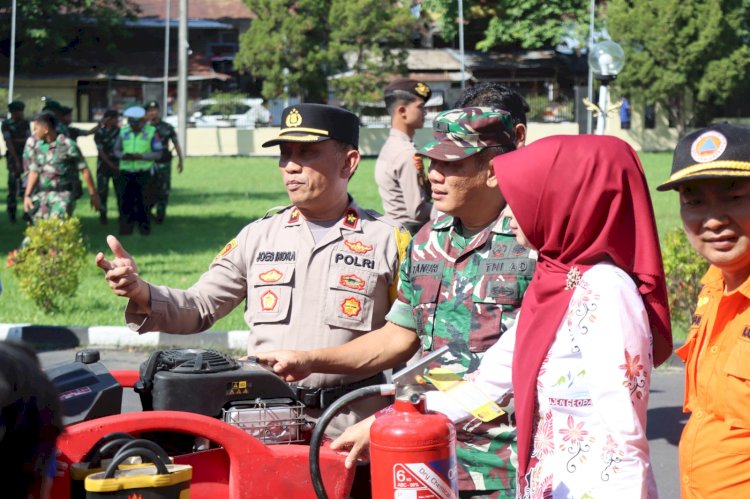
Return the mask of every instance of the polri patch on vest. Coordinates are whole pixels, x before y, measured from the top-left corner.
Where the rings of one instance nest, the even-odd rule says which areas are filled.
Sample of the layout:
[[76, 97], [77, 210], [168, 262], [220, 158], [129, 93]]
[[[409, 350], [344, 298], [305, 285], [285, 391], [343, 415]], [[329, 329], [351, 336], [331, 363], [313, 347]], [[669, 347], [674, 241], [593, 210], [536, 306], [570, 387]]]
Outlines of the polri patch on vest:
[[271, 251], [261, 250], [257, 252], [255, 262], [273, 263], [277, 262], [296, 263], [296, 251]]
[[278, 303], [278, 297], [272, 290], [268, 290], [260, 296], [260, 302], [262, 311], [268, 312], [273, 311], [276, 307]]
[[360, 291], [364, 289], [366, 284], [365, 280], [355, 274], [347, 274], [345, 275], [341, 275], [339, 280], [339, 284], [344, 287], [354, 290]]
[[258, 275], [259, 279], [265, 283], [274, 283], [279, 281], [283, 277], [283, 273], [278, 270], [274, 268], [268, 271], [262, 273]]
[[334, 257], [334, 263], [338, 264], [343, 263], [346, 265], [375, 270], [375, 261], [371, 259], [361, 257], [349, 254], [340, 253], [336, 253]]
[[360, 313], [362, 309], [361, 302], [357, 298], [353, 297], [348, 297], [343, 300], [341, 304], [341, 309], [343, 314], [348, 317], [357, 317]]
[[227, 243], [223, 249], [218, 253], [214, 259], [214, 261], [215, 261], [227, 255], [235, 249], [238, 245], [238, 243], [236, 239], [232, 239], [231, 241]]
[[444, 265], [444, 261], [424, 261], [412, 262], [409, 272], [410, 277], [413, 278], [423, 276], [430, 276], [440, 278], [442, 276]]
[[372, 245], [368, 245], [360, 241], [356, 241], [344, 240], [344, 244], [349, 250], [358, 254], [366, 254], [374, 249]]

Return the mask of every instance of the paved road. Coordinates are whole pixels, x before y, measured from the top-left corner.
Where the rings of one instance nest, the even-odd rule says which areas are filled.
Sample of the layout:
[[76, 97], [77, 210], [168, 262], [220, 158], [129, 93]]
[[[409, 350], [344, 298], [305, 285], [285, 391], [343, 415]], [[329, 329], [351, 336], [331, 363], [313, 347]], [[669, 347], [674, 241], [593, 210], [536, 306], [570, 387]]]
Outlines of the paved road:
[[[681, 409], [684, 388], [682, 371], [680, 367], [659, 368], [653, 375], [648, 416], [648, 436], [650, 444], [651, 456], [661, 499], [679, 499], [679, 479], [677, 459], [677, 445], [686, 418]], [[100, 350], [102, 363], [110, 369], [137, 369], [148, 356], [148, 352], [138, 351], [133, 352], [110, 350]], [[45, 367], [64, 362], [73, 361], [75, 349], [40, 353], [40, 358]], [[127, 389], [123, 402], [123, 412], [131, 412], [140, 410], [140, 402], [137, 395]]]

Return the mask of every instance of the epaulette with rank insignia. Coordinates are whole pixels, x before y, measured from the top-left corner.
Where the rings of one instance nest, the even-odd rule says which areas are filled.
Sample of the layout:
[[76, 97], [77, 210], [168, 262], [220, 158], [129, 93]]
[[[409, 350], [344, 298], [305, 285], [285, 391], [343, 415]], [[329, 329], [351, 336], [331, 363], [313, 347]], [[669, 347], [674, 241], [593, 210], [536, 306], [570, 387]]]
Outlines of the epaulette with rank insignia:
[[278, 206], [270, 208], [263, 216], [261, 219], [265, 219], [277, 214], [293, 206], [292, 204], [288, 204], [290, 205], [282, 206]]

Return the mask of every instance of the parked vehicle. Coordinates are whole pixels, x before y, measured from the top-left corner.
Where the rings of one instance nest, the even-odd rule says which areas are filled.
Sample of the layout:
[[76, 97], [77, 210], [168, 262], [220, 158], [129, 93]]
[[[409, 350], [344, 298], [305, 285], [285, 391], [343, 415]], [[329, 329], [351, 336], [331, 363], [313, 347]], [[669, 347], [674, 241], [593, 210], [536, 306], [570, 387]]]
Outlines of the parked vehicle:
[[[271, 119], [271, 112], [263, 106], [263, 98], [249, 98], [221, 103], [215, 99], [204, 99], [197, 102], [195, 110], [188, 118], [188, 127], [223, 127], [254, 128], [258, 126], [269, 126]], [[177, 123], [177, 115], [166, 116], [165, 121], [176, 127]]]

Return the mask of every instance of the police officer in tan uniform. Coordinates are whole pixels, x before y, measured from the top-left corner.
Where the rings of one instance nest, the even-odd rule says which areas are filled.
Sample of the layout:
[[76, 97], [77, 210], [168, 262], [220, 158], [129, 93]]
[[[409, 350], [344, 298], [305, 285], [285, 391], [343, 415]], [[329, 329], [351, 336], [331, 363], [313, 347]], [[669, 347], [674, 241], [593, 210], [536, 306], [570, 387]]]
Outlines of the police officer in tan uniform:
[[[281, 349], [307, 350], [343, 344], [385, 324], [385, 316], [395, 298], [399, 266], [409, 240], [409, 234], [397, 224], [372, 211], [360, 208], [347, 192], [349, 178], [355, 173], [360, 157], [358, 149], [359, 119], [344, 109], [318, 104], [299, 104], [285, 109], [282, 116], [283, 127], [277, 137], [265, 143], [263, 147], [280, 146], [279, 169], [292, 204], [245, 227], [217, 256], [209, 268], [191, 288], [182, 290], [149, 284], [139, 277], [136, 264], [113, 235], [106, 239], [115, 257], [108, 261], [101, 252], [95, 258], [114, 292], [129, 299], [125, 314], [129, 327], [137, 332], [158, 331], [185, 334], [202, 332], [246, 300], [245, 320], [251, 329], [248, 347], [249, 354]], [[307, 416], [316, 417], [339, 396], [360, 387], [384, 382], [382, 374], [375, 375], [339, 374], [314, 374], [299, 382], [298, 395], [307, 408]], [[370, 399], [354, 405], [340, 415], [328, 429], [335, 436], [349, 424], [369, 415], [382, 406], [384, 399]]]
[[430, 218], [432, 207], [430, 186], [421, 156], [417, 154], [413, 139], [416, 130], [423, 127], [425, 118], [425, 105], [431, 95], [431, 89], [424, 83], [409, 79], [401, 79], [393, 82], [384, 89], [384, 96], [386, 108], [391, 118], [391, 129], [377, 159], [375, 169], [375, 178], [383, 204], [385, 214], [402, 224], [414, 235]]

